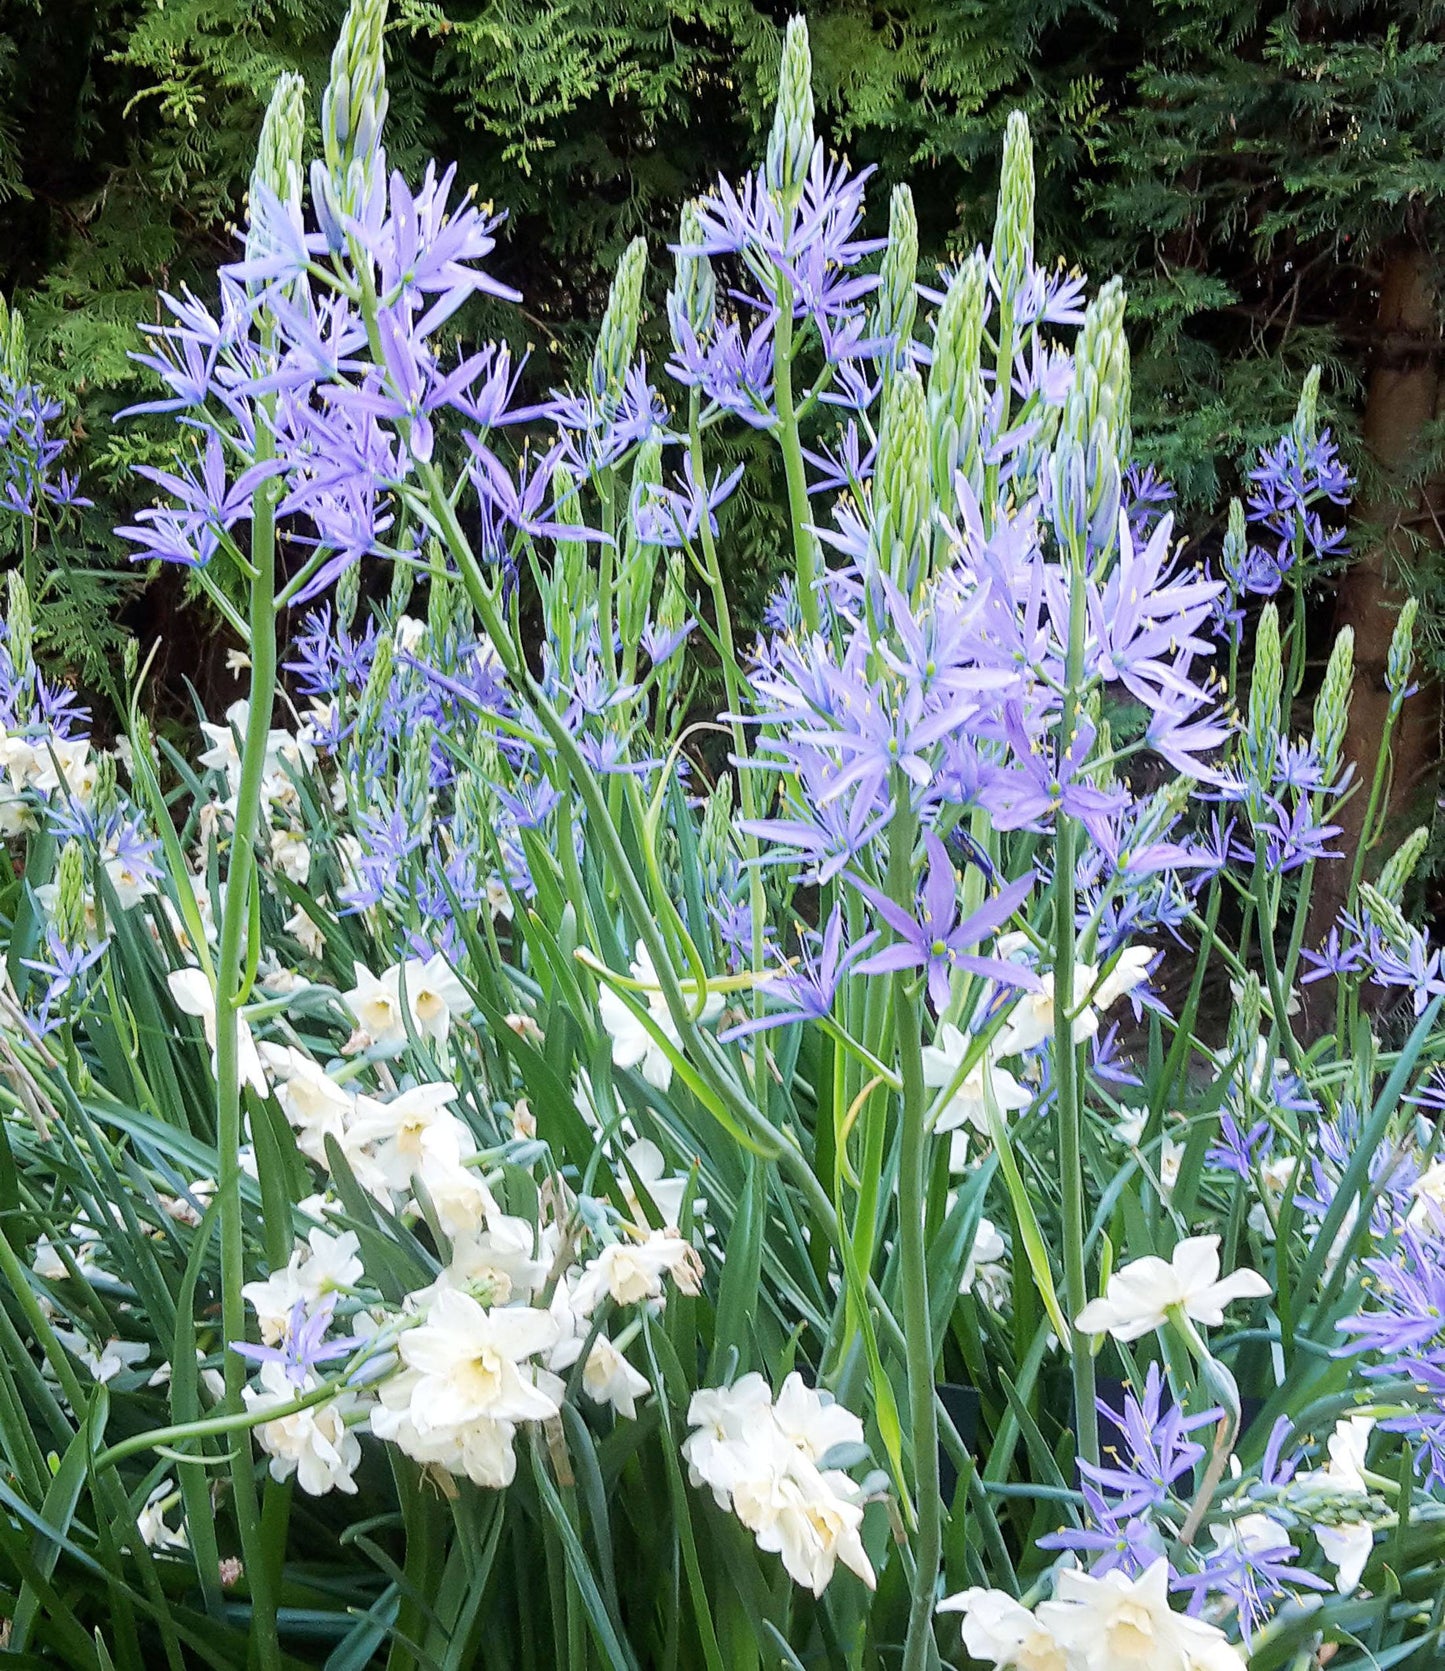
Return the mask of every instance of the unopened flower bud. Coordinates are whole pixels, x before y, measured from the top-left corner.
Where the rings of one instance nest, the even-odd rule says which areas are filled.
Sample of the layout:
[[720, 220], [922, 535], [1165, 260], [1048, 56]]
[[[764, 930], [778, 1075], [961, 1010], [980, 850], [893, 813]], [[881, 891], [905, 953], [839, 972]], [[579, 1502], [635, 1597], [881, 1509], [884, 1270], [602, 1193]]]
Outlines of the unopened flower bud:
[[894, 376], [885, 393], [872, 498], [874, 543], [882, 568], [907, 595], [919, 578], [927, 546], [931, 502], [929, 438], [923, 385], [916, 369], [907, 365]]
[[5, 636], [11, 662], [16, 674], [23, 678], [33, 666], [33, 615], [29, 591], [22, 574], [18, 569], [12, 569], [6, 575], [6, 589]]
[[1416, 937], [1397, 905], [1377, 887], [1362, 881], [1359, 885], [1360, 895], [1370, 918], [1394, 950], [1408, 954]]
[[716, 316], [716, 284], [710, 260], [705, 254], [695, 253], [703, 238], [703, 226], [696, 202], [690, 201], [683, 205], [680, 221], [678, 246], [674, 251], [674, 282], [668, 296], [668, 312], [675, 341], [681, 350], [682, 326], [686, 326], [699, 343], [705, 344], [711, 336]]
[[267, 232], [265, 216], [259, 212], [262, 189], [276, 199], [299, 230], [302, 222], [302, 150], [304, 135], [304, 80], [297, 74], [285, 74], [278, 78], [265, 114], [251, 177], [246, 242], [246, 259], [254, 261], [273, 253], [274, 237]]
[[1412, 596], [1407, 598], [1401, 608], [1391, 640], [1387, 656], [1386, 676], [1392, 707], [1398, 708], [1408, 694], [1413, 674], [1413, 629], [1418, 609], [1418, 601]]
[[1310, 447], [1318, 437], [1318, 401], [1321, 373], [1321, 368], [1316, 364], [1307, 374], [1303, 383], [1295, 415], [1292, 424], [1292, 431], [1302, 449]]
[[912, 338], [917, 306], [918, 226], [911, 192], [905, 183], [894, 187], [890, 202], [889, 238], [881, 263], [879, 288], [876, 294], [874, 334], [891, 344], [887, 365], [890, 369], [906, 362], [907, 350]]
[[1278, 610], [1275, 604], [1269, 602], [1261, 612], [1256, 634], [1254, 664], [1250, 684], [1246, 732], [1255, 764], [1256, 782], [1265, 783], [1271, 774], [1277, 750], [1283, 677]]
[[620, 397], [635, 351], [641, 315], [642, 290], [647, 258], [646, 241], [639, 237], [629, 244], [620, 261], [614, 277], [592, 357], [591, 378], [593, 393], [599, 400], [611, 405]]
[[1346, 625], [1338, 634], [1330, 655], [1314, 708], [1314, 743], [1325, 779], [1332, 780], [1339, 764], [1347, 726], [1353, 676], [1354, 631]]
[[1227, 524], [1222, 547], [1222, 570], [1232, 589], [1236, 587], [1235, 579], [1240, 573], [1247, 549], [1247, 531], [1244, 506], [1238, 498], [1231, 498], [1229, 505]]
[[354, 213], [372, 184], [380, 161], [380, 138], [387, 108], [383, 40], [387, 0], [352, 0], [332, 58], [331, 73], [322, 101], [321, 127], [326, 170], [344, 212]]
[[337, 579], [334, 593], [338, 626], [349, 627], [355, 619], [360, 597], [361, 564], [354, 563], [342, 569]]
[[780, 70], [778, 98], [766, 153], [764, 177], [768, 190], [786, 201], [795, 201], [805, 184], [815, 144], [811, 54], [806, 20], [800, 16], [790, 19], [785, 32]]
[[55, 928], [62, 942], [68, 946], [81, 945], [86, 939], [87, 897], [84, 854], [79, 842], [73, 838], [66, 841], [61, 851], [56, 878]]
[[1386, 861], [1376, 884], [1378, 892], [1397, 906], [1402, 905], [1404, 892], [1428, 844], [1429, 828], [1422, 826], [1415, 829]]
[[1029, 274], [1033, 260], [1035, 178], [1028, 120], [1021, 111], [1010, 113], [1005, 133], [999, 196], [996, 213], [992, 256], [995, 278], [1002, 296], [1008, 300], [1015, 295]]
[[981, 379], [982, 338], [989, 304], [987, 262], [977, 251], [953, 274], [936, 315], [932, 365], [929, 372], [927, 403], [935, 494], [945, 506], [953, 501], [955, 471], [961, 470], [972, 479], [977, 458], [977, 440], [986, 399]]
[[[636, 516], [630, 517], [625, 559], [619, 573], [616, 599], [617, 625], [625, 644], [635, 643], [642, 632], [656, 572], [659, 546], [646, 542], [635, 534]], [[649, 500], [663, 479], [661, 441], [650, 437], [638, 449], [633, 471], [630, 504], [634, 511]], [[612, 624], [604, 622], [601, 630], [610, 632]]]

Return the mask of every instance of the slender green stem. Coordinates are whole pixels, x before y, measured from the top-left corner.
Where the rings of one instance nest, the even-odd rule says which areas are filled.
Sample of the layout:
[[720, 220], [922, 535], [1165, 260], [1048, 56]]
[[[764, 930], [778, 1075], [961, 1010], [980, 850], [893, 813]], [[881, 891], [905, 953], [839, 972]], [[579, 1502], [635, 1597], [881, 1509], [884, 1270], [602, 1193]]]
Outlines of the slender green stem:
[[793, 389], [793, 294], [791, 280], [780, 273], [778, 279], [778, 312], [775, 330], [775, 393], [779, 422], [779, 441], [782, 450], [794, 542], [797, 598], [805, 631], [811, 633], [818, 631], [820, 614], [816, 588], [818, 545], [810, 526], [812, 520]]
[[[942, 1550], [942, 1506], [939, 1475], [938, 1434], [925, 1224], [928, 1138], [925, 1123], [929, 1100], [923, 1077], [920, 1012], [913, 974], [904, 970], [895, 976], [895, 1030], [903, 1084], [898, 1195], [899, 1223], [898, 1248], [917, 1521], [914, 1579], [902, 1671], [923, 1671], [930, 1649], [937, 1574]], [[912, 858], [915, 819], [901, 810], [895, 814], [890, 839], [889, 894], [910, 916], [916, 908]], [[907, 807], [908, 785], [894, 784], [898, 806]]]
[[[256, 884], [256, 848], [276, 674], [274, 586], [276, 481], [271, 478], [256, 489], [252, 527], [253, 577], [250, 600], [251, 682], [216, 967], [216, 1056], [222, 1331], [228, 1349], [224, 1355], [225, 1407], [229, 1415], [244, 1413], [242, 1391], [246, 1378], [246, 1362], [229, 1347], [245, 1338], [246, 1318], [241, 1290], [245, 1279], [240, 1157], [242, 1116], [239, 1040], [251, 888]], [[251, 1639], [256, 1658], [263, 1667], [280, 1667], [281, 1656], [275, 1628], [275, 1600], [270, 1585], [271, 1557], [263, 1539], [251, 1448], [245, 1445], [232, 1457], [230, 1470], [238, 1527], [254, 1609]], [[268, 458], [272, 442], [266, 423], [257, 423], [257, 461]]]
[[[1085, 1183], [1082, 1157], [1083, 1091], [1074, 1036], [1077, 889], [1075, 873], [1079, 831], [1077, 821], [1060, 809], [1057, 820], [1053, 889], [1056, 1115], [1062, 1202], [1063, 1257], [1066, 1301], [1072, 1338], [1070, 1351], [1079, 1457], [1096, 1466], [1099, 1459], [1094, 1364], [1091, 1343], [1072, 1326], [1088, 1301], [1085, 1255]], [[1081, 709], [1087, 597], [1083, 541], [1075, 541], [1070, 556], [1070, 618], [1064, 698], [1059, 729], [1060, 753], [1072, 744]]]

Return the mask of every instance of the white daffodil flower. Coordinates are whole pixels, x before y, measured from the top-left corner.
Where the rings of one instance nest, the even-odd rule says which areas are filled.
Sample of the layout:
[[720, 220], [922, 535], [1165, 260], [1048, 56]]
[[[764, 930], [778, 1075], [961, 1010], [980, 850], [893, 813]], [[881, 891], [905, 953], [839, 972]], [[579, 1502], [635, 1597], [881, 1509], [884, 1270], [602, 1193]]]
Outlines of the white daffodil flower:
[[[934, 1130], [940, 1134], [968, 1124], [987, 1136], [988, 1128], [986, 1097], [991, 1093], [996, 1108], [1003, 1117], [1029, 1106], [1034, 1097], [1008, 1071], [994, 1066], [989, 1052], [985, 1051], [971, 1068], [936, 1120]], [[924, 1084], [935, 1091], [951, 1084], [962, 1066], [971, 1041], [951, 1022], [940, 1025], [933, 1043], [922, 1050]]]
[[1219, 1235], [1188, 1238], [1177, 1244], [1169, 1261], [1151, 1255], [1132, 1262], [1110, 1277], [1105, 1297], [1089, 1302], [1076, 1320], [1076, 1328], [1087, 1334], [1109, 1333], [1122, 1342], [1129, 1342], [1164, 1325], [1171, 1310], [1177, 1308], [1195, 1322], [1214, 1327], [1223, 1321], [1223, 1308], [1236, 1299], [1267, 1296], [1272, 1290], [1263, 1276], [1253, 1270], [1240, 1269], [1220, 1279]]

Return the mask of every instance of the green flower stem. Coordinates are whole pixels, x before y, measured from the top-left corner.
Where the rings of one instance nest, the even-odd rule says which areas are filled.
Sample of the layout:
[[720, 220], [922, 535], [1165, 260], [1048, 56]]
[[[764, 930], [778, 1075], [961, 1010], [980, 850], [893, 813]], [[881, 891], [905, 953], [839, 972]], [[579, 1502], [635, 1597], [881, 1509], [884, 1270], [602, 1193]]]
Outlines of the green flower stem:
[[[256, 884], [256, 849], [277, 662], [274, 585], [276, 480], [272, 478], [259, 485], [255, 493], [251, 548], [254, 571], [250, 592], [250, 692], [216, 965], [216, 1065], [222, 1323], [226, 1409], [231, 1416], [245, 1413], [241, 1394], [247, 1374], [245, 1361], [229, 1347], [245, 1338], [246, 1318], [241, 1290], [245, 1278], [240, 1156], [242, 1116], [239, 1052], [240, 1007], [244, 992], [251, 890]], [[279, 1668], [282, 1662], [275, 1626], [275, 1599], [271, 1585], [272, 1556], [263, 1539], [253, 1460], [249, 1445], [232, 1457], [230, 1471], [237, 1522], [254, 1608], [253, 1649], [261, 1666]], [[256, 429], [258, 462], [269, 458], [272, 442], [264, 421]]]
[[[1053, 944], [1057, 1142], [1062, 1192], [1062, 1227], [1065, 1292], [1079, 1457], [1094, 1465], [1099, 1462], [1094, 1360], [1090, 1341], [1072, 1326], [1088, 1302], [1085, 1256], [1085, 1184], [1082, 1158], [1083, 1090], [1073, 1035], [1075, 995], [1078, 823], [1060, 810], [1057, 821], [1053, 891]], [[1073, 542], [1070, 565], [1070, 618], [1064, 699], [1058, 736], [1061, 752], [1071, 744], [1080, 717], [1086, 621], [1085, 553], [1081, 539]]]
[[[903, 970], [894, 976], [895, 1028], [902, 1078], [900, 1157], [898, 1191], [899, 1225], [898, 1247], [917, 1525], [909, 1622], [902, 1671], [923, 1671], [933, 1644], [932, 1626], [937, 1576], [942, 1550], [942, 1509], [938, 1455], [938, 1433], [925, 1223], [928, 1137], [925, 1125], [929, 1099], [924, 1083], [921, 1047], [922, 1018], [913, 973]], [[894, 783], [897, 807], [890, 836], [888, 890], [891, 898], [910, 916], [916, 909], [913, 853], [915, 820], [908, 806], [907, 780]]]
[[811, 532], [812, 513], [808, 500], [806, 480], [793, 387], [793, 293], [791, 280], [779, 271], [777, 295], [778, 314], [775, 329], [775, 392], [779, 421], [779, 440], [783, 457], [795, 551], [797, 597], [804, 629], [808, 634], [818, 631], [820, 615], [815, 585], [818, 565], [817, 537]]
[[[758, 818], [755, 777], [746, 766], [749, 750], [742, 719], [742, 683], [734, 643], [730, 607], [708, 511], [704, 510], [700, 523], [700, 537], [705, 561], [704, 578], [711, 596], [725, 688], [731, 717], [730, 728], [736, 758], [740, 764], [735, 777], [744, 818], [751, 823]], [[747, 864], [752, 941], [752, 968], [755, 976], [760, 972], [766, 913], [766, 900], [756, 837], [745, 829], [743, 839]], [[694, 484], [706, 506], [707, 486], [702, 444], [699, 391], [692, 390], [689, 401], [689, 458]], [[766, 1042], [760, 1033], [754, 1040], [754, 1095], [761, 1101], [767, 1094]], [[753, 1010], [757, 1014], [760, 1001], [755, 988]]]

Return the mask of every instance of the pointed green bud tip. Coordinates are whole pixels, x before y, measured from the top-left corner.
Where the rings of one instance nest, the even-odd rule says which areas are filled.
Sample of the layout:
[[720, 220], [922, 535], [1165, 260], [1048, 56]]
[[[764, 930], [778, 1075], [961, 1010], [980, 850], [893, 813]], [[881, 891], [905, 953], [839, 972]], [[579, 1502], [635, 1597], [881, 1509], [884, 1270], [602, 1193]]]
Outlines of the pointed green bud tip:
[[1027, 117], [1020, 110], [1010, 113], [1005, 132], [999, 197], [996, 212], [993, 253], [994, 266], [1005, 296], [1009, 296], [1025, 278], [1033, 261], [1035, 179], [1031, 138]]
[[86, 895], [84, 854], [79, 842], [72, 837], [63, 845], [57, 869], [56, 912], [56, 928], [63, 942], [70, 946], [80, 945], [86, 938], [87, 900]]
[[674, 282], [668, 298], [668, 312], [676, 340], [683, 335], [680, 326], [684, 323], [701, 344], [711, 337], [716, 315], [716, 284], [711, 262], [705, 254], [695, 252], [705, 236], [697, 202], [690, 201], [684, 204], [680, 219], [678, 248], [674, 251]]
[[1327, 778], [1332, 778], [1340, 759], [1347, 726], [1353, 677], [1354, 631], [1348, 626], [1340, 631], [1332, 648], [1314, 707], [1314, 737], [1317, 753]]
[[647, 258], [646, 240], [639, 237], [633, 240], [624, 252], [613, 280], [592, 358], [592, 388], [598, 399], [608, 403], [615, 402], [621, 395], [635, 352], [641, 317], [642, 294]]
[[1392, 699], [1398, 705], [1409, 692], [1414, 668], [1413, 631], [1418, 609], [1418, 600], [1412, 596], [1407, 598], [1401, 608], [1391, 640], [1387, 657], [1386, 680]]
[[6, 600], [5, 623], [9, 654], [15, 671], [22, 676], [33, 666], [33, 614], [28, 586], [19, 570], [14, 568], [6, 574]]
[[387, 105], [383, 41], [387, 0], [352, 0], [332, 60], [330, 80], [323, 96], [321, 124], [325, 159], [334, 188], [354, 208], [355, 200], [370, 182], [371, 172], [378, 158]]
[[780, 69], [778, 98], [766, 153], [764, 180], [769, 191], [789, 201], [797, 198], [806, 180], [814, 146], [814, 106], [812, 90], [812, 62], [806, 18], [798, 15], [790, 20], [785, 31]]
[[901, 356], [912, 338], [917, 306], [918, 224], [911, 191], [905, 183], [894, 188], [890, 203], [889, 240], [882, 259], [876, 307], [876, 334], [894, 344], [893, 364], [901, 364]]
[[1304, 379], [1292, 427], [1296, 436], [1302, 445], [1308, 446], [1316, 440], [1318, 435], [1318, 403], [1321, 374], [1321, 366], [1315, 365]]
[[1428, 845], [1430, 833], [1427, 826], [1416, 828], [1384, 864], [1377, 885], [1378, 891], [1397, 906], [1402, 906], [1404, 891]]
[[1261, 760], [1273, 762], [1277, 750], [1283, 675], [1278, 608], [1273, 602], [1262, 609], [1256, 632], [1254, 663], [1250, 686], [1248, 709], [1248, 727], [1250, 738]]

